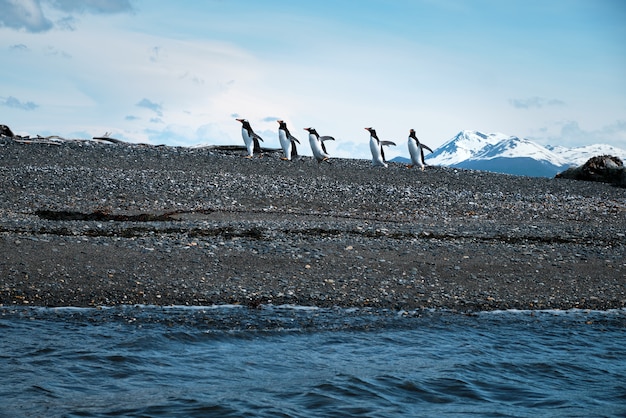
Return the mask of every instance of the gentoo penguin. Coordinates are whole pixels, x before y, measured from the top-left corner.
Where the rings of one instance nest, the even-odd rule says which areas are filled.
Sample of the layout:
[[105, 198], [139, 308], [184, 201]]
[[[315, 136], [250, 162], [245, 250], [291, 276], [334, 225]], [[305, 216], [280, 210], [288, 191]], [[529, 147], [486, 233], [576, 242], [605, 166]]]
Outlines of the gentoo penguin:
[[261, 149], [259, 142], [264, 140], [254, 132], [248, 120], [244, 119], [235, 119], [242, 123], [242, 137], [244, 141], [248, 154], [245, 158], [252, 158], [255, 152], [260, 153]]
[[330, 157], [325, 148], [324, 141], [329, 140], [334, 140], [334, 138], [330, 136], [320, 136], [314, 128], [305, 128], [303, 129], [309, 132], [309, 140], [313, 155], [317, 159], [318, 163], [324, 162], [330, 163], [329, 159]]
[[290, 160], [293, 158], [297, 157], [297, 149], [295, 143], [299, 143], [298, 139], [291, 135], [287, 127], [286, 123], [282, 120], [278, 120], [279, 125], [279, 140], [285, 156], [280, 159], [285, 160]]
[[388, 167], [384, 155], [383, 146], [396, 145], [393, 141], [381, 141], [377, 136], [375, 129], [371, 128], [364, 128], [369, 131], [370, 135], [370, 148], [372, 155], [372, 165], [377, 166]]
[[433, 152], [429, 147], [421, 143], [416, 136], [414, 129], [410, 129], [408, 140], [408, 148], [410, 153], [412, 164], [407, 166], [410, 168], [415, 165], [419, 166], [423, 172], [425, 166], [424, 155], [424, 149]]

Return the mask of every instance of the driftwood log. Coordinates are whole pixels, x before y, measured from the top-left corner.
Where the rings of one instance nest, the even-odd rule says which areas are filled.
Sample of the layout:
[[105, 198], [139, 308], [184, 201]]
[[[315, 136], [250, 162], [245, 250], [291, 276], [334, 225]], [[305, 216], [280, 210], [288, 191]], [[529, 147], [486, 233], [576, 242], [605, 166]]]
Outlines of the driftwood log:
[[[209, 150], [220, 151], [234, 152], [237, 151], [247, 151], [246, 147], [242, 145], [208, 145], [200, 148]], [[282, 148], [271, 148], [261, 147], [260, 152], [272, 153], [277, 152], [282, 152]]]

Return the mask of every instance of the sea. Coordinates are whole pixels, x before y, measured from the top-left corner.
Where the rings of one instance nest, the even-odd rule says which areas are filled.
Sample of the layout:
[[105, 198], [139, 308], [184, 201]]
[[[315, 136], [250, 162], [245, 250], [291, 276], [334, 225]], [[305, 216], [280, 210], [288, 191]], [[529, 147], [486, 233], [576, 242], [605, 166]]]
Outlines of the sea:
[[320, 309], [311, 307], [262, 305], [257, 308], [237, 306], [190, 307], [133, 306], [85, 308], [0, 307], [0, 417], [428, 417], [451, 416], [502, 417], [626, 417], [626, 310], [596, 311], [496, 311], [467, 314], [438, 310], [397, 311], [370, 309]]

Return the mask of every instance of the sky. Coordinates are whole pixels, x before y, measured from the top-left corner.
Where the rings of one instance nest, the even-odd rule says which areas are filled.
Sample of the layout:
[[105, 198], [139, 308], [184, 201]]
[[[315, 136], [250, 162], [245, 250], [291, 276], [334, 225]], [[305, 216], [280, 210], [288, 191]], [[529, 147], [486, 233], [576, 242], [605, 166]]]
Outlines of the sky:
[[185, 146], [213, 144], [242, 144], [240, 123], [234, 118], [247, 118], [268, 147], [279, 147], [276, 119], [285, 119], [292, 133], [301, 141], [300, 154], [311, 155], [304, 127], [314, 127], [322, 135], [332, 135], [337, 141], [326, 144], [332, 157], [370, 158], [366, 127], [375, 127], [380, 138], [398, 143], [386, 152], [387, 157], [408, 156], [406, 143], [409, 129], [415, 129], [420, 140], [434, 150], [465, 129], [488, 133], [499, 132], [532, 140], [540, 144], [572, 147], [601, 143], [626, 149], [626, 0], [319, 0], [315, 1], [281, 0], [0, 0], [0, 121], [19, 135], [57, 135], [67, 138], [89, 138], [109, 132], [112, 137], [131, 142]]

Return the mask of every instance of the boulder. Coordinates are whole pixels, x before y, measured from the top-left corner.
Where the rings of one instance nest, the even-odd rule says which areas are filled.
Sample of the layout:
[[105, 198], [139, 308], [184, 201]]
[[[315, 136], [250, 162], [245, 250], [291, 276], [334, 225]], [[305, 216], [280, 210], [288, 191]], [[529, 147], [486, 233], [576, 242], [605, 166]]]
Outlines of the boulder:
[[612, 184], [621, 187], [626, 187], [626, 170], [622, 160], [618, 157], [607, 155], [591, 157], [586, 163], [581, 166], [570, 168], [556, 175], [556, 178], [560, 178], [577, 180], [603, 182]]
[[0, 124], [0, 137], [2, 136], [6, 136], [12, 138], [16, 137], [7, 125]]

